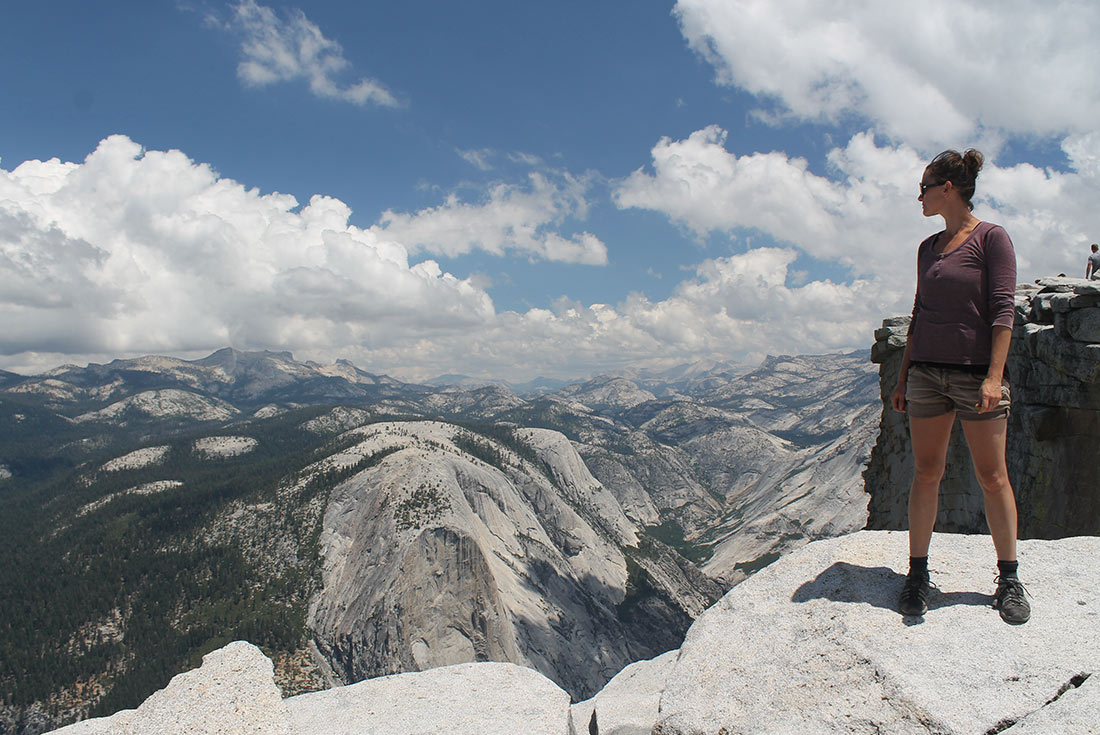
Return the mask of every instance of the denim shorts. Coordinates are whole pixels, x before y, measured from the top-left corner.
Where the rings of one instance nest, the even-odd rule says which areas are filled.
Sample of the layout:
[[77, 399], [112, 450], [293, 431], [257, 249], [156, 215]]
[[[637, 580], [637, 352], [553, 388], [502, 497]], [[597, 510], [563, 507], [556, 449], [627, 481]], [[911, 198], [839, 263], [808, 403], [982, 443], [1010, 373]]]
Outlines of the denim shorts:
[[962, 370], [917, 364], [910, 366], [906, 390], [907, 413], [914, 418], [934, 418], [956, 410], [961, 420], [982, 421], [1006, 417], [1012, 400], [1007, 380], [1002, 380], [1001, 399], [994, 409], [980, 414], [977, 409], [980, 387], [986, 376]]

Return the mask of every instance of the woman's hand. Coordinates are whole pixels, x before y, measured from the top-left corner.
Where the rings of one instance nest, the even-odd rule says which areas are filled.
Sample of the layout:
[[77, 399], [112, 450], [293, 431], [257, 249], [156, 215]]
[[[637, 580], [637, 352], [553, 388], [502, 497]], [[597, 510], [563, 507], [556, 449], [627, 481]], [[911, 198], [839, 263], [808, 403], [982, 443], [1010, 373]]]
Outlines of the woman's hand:
[[895, 411], [904, 413], [906, 410], [906, 391], [907, 385], [905, 381], [900, 381], [900, 379], [891, 398], [891, 403]]
[[976, 407], [979, 414], [994, 410], [1003, 398], [1001, 379], [986, 377], [979, 390], [979, 401]]

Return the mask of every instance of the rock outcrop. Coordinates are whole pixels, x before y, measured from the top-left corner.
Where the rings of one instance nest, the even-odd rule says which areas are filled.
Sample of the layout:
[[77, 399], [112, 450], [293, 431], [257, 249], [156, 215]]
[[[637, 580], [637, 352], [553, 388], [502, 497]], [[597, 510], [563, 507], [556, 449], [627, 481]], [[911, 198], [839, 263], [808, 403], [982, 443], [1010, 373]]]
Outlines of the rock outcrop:
[[290, 732], [296, 735], [361, 735], [365, 733], [383, 733], [395, 735], [518, 735], [573, 735], [568, 694], [534, 670], [507, 663], [469, 663], [437, 668], [430, 671], [382, 677], [348, 686], [289, 698], [286, 702], [290, 715]]
[[[1079, 723], [1098, 700], [1096, 682], [1073, 698], [1058, 699], [1090, 677], [1100, 663], [1100, 608], [1095, 595], [1100, 571], [1092, 560], [1100, 550], [1100, 539], [1089, 537], [1019, 543], [1021, 563], [1032, 598], [1033, 617], [1025, 626], [1008, 626], [991, 607], [995, 556], [988, 535], [935, 535], [931, 574], [936, 586], [924, 618], [904, 618], [894, 610], [908, 556], [904, 533], [867, 531], [807, 545], [741, 584], [695, 622], [663, 687], [659, 716], [653, 732], [668, 735], [715, 733], [758, 735], [796, 733], [1014, 733], [1009, 725], [1025, 728], [1032, 717]], [[1048, 732], [1089, 732], [1060, 726]]]
[[1098, 732], [1096, 713], [1100, 707], [1100, 607], [1094, 591], [1100, 586], [1100, 537], [1021, 541], [1020, 550], [1034, 614], [1025, 626], [1008, 626], [991, 607], [993, 552], [989, 536], [936, 534], [932, 576], [937, 585], [924, 618], [906, 618], [893, 611], [907, 552], [904, 533], [865, 531], [803, 546], [733, 589], [694, 623], [681, 649], [626, 668], [592, 699], [569, 708], [567, 694], [537, 673], [510, 664], [472, 663], [375, 679], [336, 689], [276, 701], [269, 664], [249, 644], [237, 643], [207, 656], [201, 669], [181, 675], [136, 710], [63, 728], [64, 735], [152, 735], [214, 732], [210, 723], [222, 723], [216, 732], [303, 735], [385, 732], [394, 735], [528, 733], [554, 735], [761, 735], [799, 733], [907, 733], [947, 735], [1003, 732], [1012, 735]]
[[1011, 357], [1016, 405], [1010, 419], [1007, 452], [1010, 472], [1023, 512], [1019, 529], [1024, 537], [1051, 538], [1081, 534], [1100, 534], [1100, 418], [1100, 282], [1071, 279], [1040, 279], [1036, 288], [1018, 291], [1016, 326]]
[[[1100, 535], [1100, 418], [1100, 284], [1080, 279], [1050, 278], [1017, 287], [1016, 320], [1007, 369], [1011, 385], [1013, 406], [1009, 418], [1007, 458], [1020, 512], [1020, 535], [1025, 538], [1056, 538], [1083, 534]], [[909, 317], [888, 318], [876, 333], [871, 359], [880, 365], [880, 382], [883, 404], [879, 436], [864, 477], [870, 498], [868, 529], [906, 529], [906, 499], [913, 474], [906, 417], [889, 406], [903, 354]], [[942, 483], [937, 530], [952, 532], [983, 532], [986, 528], [981, 490], [974, 476], [964, 438], [957, 424], [949, 447], [948, 472]]]
[[238, 409], [223, 401], [184, 390], [166, 389], [167, 390], [146, 391], [111, 404], [97, 411], [82, 414], [73, 418], [74, 422], [100, 421], [111, 419], [122, 421], [131, 416], [160, 419], [169, 418], [183, 418], [201, 421], [225, 421], [240, 413]]
[[394, 735], [516, 735], [572, 735], [568, 694], [537, 672], [508, 663], [460, 664], [424, 672], [383, 677], [339, 688], [281, 699], [272, 676], [272, 664], [257, 647], [240, 640], [205, 656], [201, 668], [181, 674], [137, 708], [106, 717], [88, 720], [56, 730], [57, 735], [360, 735], [364, 733], [386, 733]]
[[591, 475], [571, 443], [560, 433], [543, 429], [517, 430], [515, 448], [442, 422], [375, 423], [344, 435], [350, 449], [325, 461], [334, 467], [374, 455], [385, 458], [339, 485], [330, 497], [320, 541], [323, 555], [322, 588], [311, 606], [309, 625], [319, 648], [338, 680], [349, 684], [370, 677], [474, 661], [509, 661], [533, 667], [578, 697], [590, 696], [626, 664], [675, 647], [694, 617], [722, 594], [719, 588], [672, 552], [647, 541], [645, 546], [615, 498]]
[[618, 674], [594, 697], [571, 707], [572, 718], [579, 733], [587, 732], [602, 735], [650, 735], [660, 711], [660, 700], [666, 680], [679, 655], [679, 650], [673, 650], [653, 659], [633, 663]]
[[54, 731], [64, 735], [244, 735], [290, 735], [290, 713], [274, 682], [272, 662], [256, 647], [246, 642], [238, 641], [206, 655], [200, 668], [177, 675], [166, 688], [155, 693], [135, 710], [124, 710], [108, 717], [86, 720]]

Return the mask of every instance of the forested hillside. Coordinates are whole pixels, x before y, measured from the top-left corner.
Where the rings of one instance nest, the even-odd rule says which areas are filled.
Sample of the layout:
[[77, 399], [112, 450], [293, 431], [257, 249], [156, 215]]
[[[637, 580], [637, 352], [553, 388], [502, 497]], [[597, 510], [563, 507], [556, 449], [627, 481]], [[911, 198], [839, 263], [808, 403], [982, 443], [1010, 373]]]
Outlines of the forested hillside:
[[[319, 411], [301, 408], [272, 419], [234, 427], [234, 434], [256, 439], [256, 449], [245, 455], [212, 459], [197, 458], [192, 445], [207, 432], [175, 426], [157, 435], [153, 426], [112, 427], [110, 432], [90, 435], [34, 414], [34, 407], [5, 399], [0, 408], [9, 417], [18, 415], [19, 438], [5, 437], [4, 458], [13, 475], [1, 485], [0, 542], [5, 563], [0, 568], [0, 685], [5, 705], [22, 707], [43, 699], [44, 693], [76, 688], [51, 704], [64, 710], [67, 697], [103, 691], [94, 713], [132, 706], [206, 652], [235, 639], [248, 639], [275, 654], [302, 657], [305, 608], [316, 582], [318, 525], [327, 494], [336, 483], [371, 462], [320, 475], [303, 472], [311, 463], [339, 447], [300, 427]], [[261, 528], [215, 526], [229, 506], [245, 508], [263, 504], [277, 507], [276, 523]], [[103, 464], [151, 440], [169, 448], [162, 460], [150, 466], [104, 471]]]

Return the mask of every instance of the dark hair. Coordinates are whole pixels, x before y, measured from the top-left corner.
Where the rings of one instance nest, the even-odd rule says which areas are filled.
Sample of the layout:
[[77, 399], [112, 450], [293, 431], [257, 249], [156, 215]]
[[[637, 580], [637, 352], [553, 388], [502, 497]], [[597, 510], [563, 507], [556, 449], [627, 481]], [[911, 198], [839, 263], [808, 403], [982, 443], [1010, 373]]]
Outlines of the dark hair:
[[944, 182], [950, 181], [968, 206], [972, 211], [973, 205], [971, 200], [975, 191], [975, 182], [984, 160], [983, 156], [977, 149], [968, 149], [962, 154], [954, 150], [946, 150], [935, 157], [926, 169], [939, 181]]

